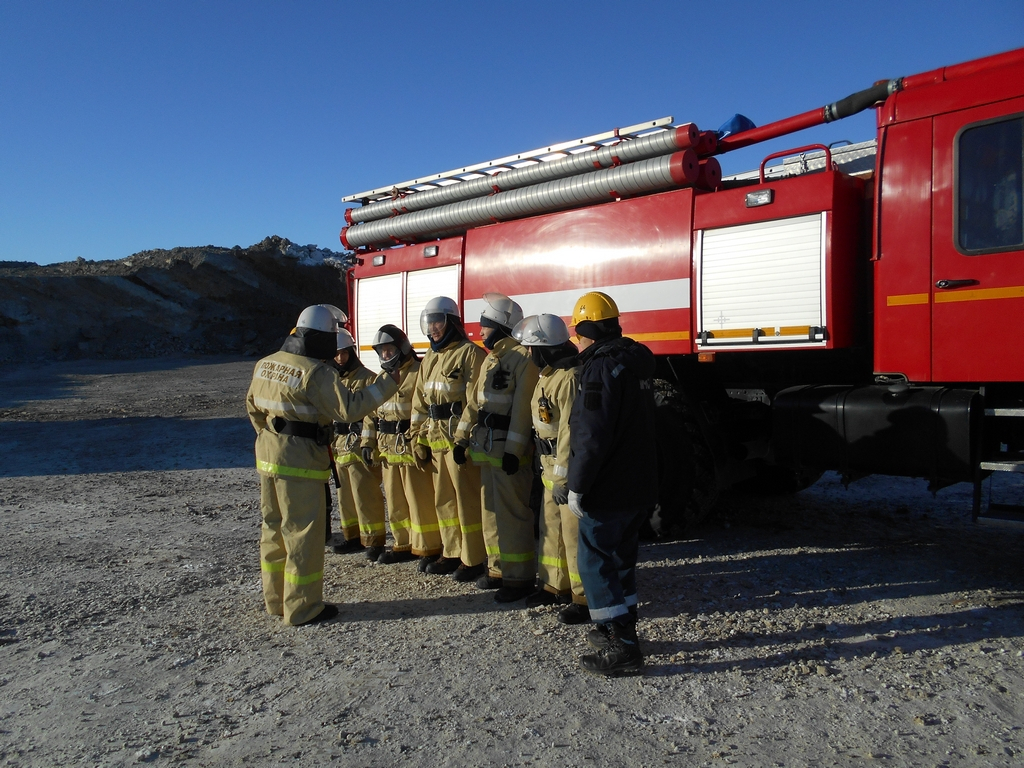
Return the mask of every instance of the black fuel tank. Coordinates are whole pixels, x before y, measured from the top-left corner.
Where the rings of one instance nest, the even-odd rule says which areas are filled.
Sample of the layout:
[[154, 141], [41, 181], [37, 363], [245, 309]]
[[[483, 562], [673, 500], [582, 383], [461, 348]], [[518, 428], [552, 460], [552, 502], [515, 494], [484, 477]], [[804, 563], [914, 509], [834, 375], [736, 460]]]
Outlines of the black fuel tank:
[[881, 474], [951, 481], [973, 480], [978, 455], [983, 404], [979, 391], [930, 386], [865, 386], [809, 385], [789, 388], [778, 393], [772, 404], [773, 452], [776, 462], [785, 466], [865, 474]]

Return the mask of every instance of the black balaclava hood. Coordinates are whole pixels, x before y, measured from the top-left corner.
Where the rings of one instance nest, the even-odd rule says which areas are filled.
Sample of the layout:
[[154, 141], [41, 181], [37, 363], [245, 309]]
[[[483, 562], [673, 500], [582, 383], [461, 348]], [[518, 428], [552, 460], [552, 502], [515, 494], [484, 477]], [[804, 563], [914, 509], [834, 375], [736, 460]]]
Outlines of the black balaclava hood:
[[595, 321], [580, 321], [575, 327], [576, 335], [591, 339], [598, 342], [620, 337], [622, 332], [618, 317]]
[[461, 319], [454, 315], [448, 314], [446, 317], [446, 330], [444, 335], [439, 342], [430, 341], [430, 347], [434, 352], [438, 352], [442, 350], [456, 338], [466, 339], [464, 328]]
[[[354, 347], [346, 348], [349, 353], [348, 359], [343, 366], [334, 365], [342, 375], [346, 374], [354, 370], [362, 365]], [[338, 350], [334, 350], [336, 355]]]
[[292, 334], [288, 336], [281, 348], [281, 351], [322, 360], [329, 360], [333, 358], [336, 351], [336, 333], [316, 330], [308, 328], [298, 328]]
[[577, 348], [572, 343], [567, 341], [561, 345], [554, 347], [549, 347], [535, 346], [530, 348], [531, 354], [531, 358], [536, 366], [542, 369], [548, 366], [552, 366], [561, 360], [578, 354]]
[[390, 324], [386, 324], [380, 328], [380, 331], [387, 333], [393, 339], [393, 343], [398, 349], [398, 354], [386, 362], [381, 360], [380, 364], [383, 370], [389, 373], [399, 370], [408, 360], [419, 357], [412, 348], [407, 336], [401, 329], [394, 325]]
[[504, 338], [510, 337], [511, 333], [507, 327], [503, 326], [487, 317], [481, 317], [480, 323], [481, 327], [490, 328], [495, 330], [488, 338], [484, 340], [484, 345], [489, 351], [493, 349], [497, 342]]

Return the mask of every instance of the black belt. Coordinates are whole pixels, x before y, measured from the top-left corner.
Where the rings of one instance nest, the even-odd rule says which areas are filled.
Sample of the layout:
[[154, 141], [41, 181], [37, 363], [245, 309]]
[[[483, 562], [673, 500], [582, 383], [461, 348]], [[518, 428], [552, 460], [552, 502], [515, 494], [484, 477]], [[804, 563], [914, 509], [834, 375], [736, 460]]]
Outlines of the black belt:
[[363, 423], [361, 420], [356, 422], [347, 423], [339, 422], [334, 422], [334, 428], [335, 434], [340, 435], [350, 434], [361, 435]]
[[490, 429], [503, 430], [507, 431], [509, 429], [511, 422], [510, 416], [497, 414], [486, 411], [478, 411], [478, 425]]
[[410, 428], [411, 422], [410, 418], [398, 421], [391, 421], [383, 419], [377, 419], [377, 431], [381, 434], [394, 434], [405, 433]]
[[275, 415], [269, 422], [277, 434], [300, 437], [316, 441], [318, 445], [329, 445], [331, 441], [329, 437], [329, 428], [321, 427], [315, 423], [288, 420]]
[[433, 404], [428, 406], [428, 413], [430, 418], [435, 420], [448, 419], [453, 415], [458, 416], [462, 415], [463, 409], [461, 401], [448, 402], [450, 403]]
[[541, 455], [548, 455], [552, 456], [556, 455], [557, 438], [553, 438], [547, 439], [536, 436], [536, 442], [538, 453]]

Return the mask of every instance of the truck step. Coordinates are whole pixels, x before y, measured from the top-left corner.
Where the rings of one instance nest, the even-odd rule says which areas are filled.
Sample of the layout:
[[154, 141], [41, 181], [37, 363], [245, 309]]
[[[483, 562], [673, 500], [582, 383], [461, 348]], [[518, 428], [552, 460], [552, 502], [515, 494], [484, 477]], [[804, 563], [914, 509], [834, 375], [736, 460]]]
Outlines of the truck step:
[[1003, 461], [984, 461], [980, 463], [981, 470], [992, 471], [1007, 472], [1024, 473], [1024, 460], [1007, 460]]
[[979, 514], [976, 519], [977, 523], [988, 526], [1010, 528], [1024, 530], [1024, 506], [1007, 504], [990, 503], [984, 514]]

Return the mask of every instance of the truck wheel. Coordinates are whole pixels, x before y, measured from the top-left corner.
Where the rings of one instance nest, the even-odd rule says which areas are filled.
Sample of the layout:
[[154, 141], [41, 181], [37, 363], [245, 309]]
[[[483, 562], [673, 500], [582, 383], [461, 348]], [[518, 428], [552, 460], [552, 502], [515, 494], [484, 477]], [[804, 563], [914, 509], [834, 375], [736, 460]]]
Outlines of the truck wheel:
[[718, 498], [717, 478], [713, 456], [690, 405], [676, 387], [666, 380], [656, 379], [654, 383], [657, 418], [656, 428], [659, 476], [659, 506], [652, 515], [651, 526], [655, 534], [665, 537], [679, 535], [703, 522], [710, 514]]
[[807, 489], [816, 483], [823, 475], [824, 471], [808, 469], [797, 470], [776, 466], [762, 466], [754, 477], [744, 481], [737, 486], [742, 491], [755, 495], [766, 496], [789, 495]]

